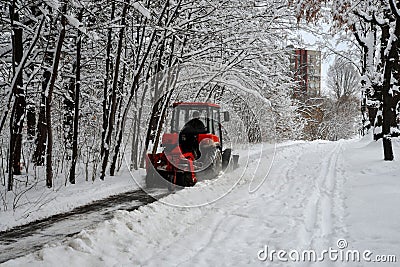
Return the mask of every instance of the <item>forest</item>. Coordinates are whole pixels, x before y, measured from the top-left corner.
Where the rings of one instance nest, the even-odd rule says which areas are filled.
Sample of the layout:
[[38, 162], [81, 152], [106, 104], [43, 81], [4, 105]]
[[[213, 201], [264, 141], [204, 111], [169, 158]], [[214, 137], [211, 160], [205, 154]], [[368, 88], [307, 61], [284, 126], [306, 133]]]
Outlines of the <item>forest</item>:
[[[376, 139], [384, 139], [385, 159], [392, 160], [390, 138], [396, 128], [397, 80], [391, 82], [390, 76], [397, 77], [399, 64], [390, 58], [398, 58], [397, 32], [400, 28], [398, 5], [393, 1], [365, 1], [354, 9], [345, 1], [269, 0], [250, 1], [240, 0], [223, 1], [217, 0], [142, 0], [103, 0], [99, 1], [79, 0], [68, 1], [54, 0], [8, 0], [2, 2], [0, 13], [0, 107], [0, 156], [1, 196], [4, 210], [14, 208], [20, 197], [27, 191], [37, 187], [52, 187], [113, 178], [125, 163], [132, 170], [144, 167], [146, 150], [156, 151], [160, 142], [160, 136], [166, 127], [171, 103], [177, 101], [202, 101], [219, 103], [232, 113], [233, 121], [226, 131], [235, 133], [230, 136], [232, 142], [274, 142], [282, 140], [315, 139], [339, 140], [363, 133], [373, 126]], [[344, 28], [353, 34], [340, 37], [338, 42], [348, 43], [348, 52], [338, 51], [330, 41], [320, 44], [336, 57], [328, 72], [326, 93], [315, 97], [292, 97], [298, 86], [291, 67], [292, 47], [305, 45], [298, 30], [323, 31], [315, 24], [322, 18], [332, 21], [330, 39]], [[372, 4], [383, 8], [367, 9]], [[9, 206], [7, 198], [12, 198], [13, 207]]]

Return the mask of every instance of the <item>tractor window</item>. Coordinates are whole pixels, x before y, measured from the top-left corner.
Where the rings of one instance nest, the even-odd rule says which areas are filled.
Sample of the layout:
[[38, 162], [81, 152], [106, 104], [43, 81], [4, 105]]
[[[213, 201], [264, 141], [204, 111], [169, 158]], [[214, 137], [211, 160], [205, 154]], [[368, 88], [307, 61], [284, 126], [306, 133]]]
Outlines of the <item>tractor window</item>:
[[173, 127], [172, 132], [179, 132], [183, 127], [187, 121], [187, 109], [183, 109], [175, 109], [173, 121]]
[[204, 125], [208, 133], [213, 133], [219, 136], [219, 109], [207, 107], [199, 106], [178, 106], [174, 108], [173, 122], [171, 124], [172, 128], [172, 132], [180, 132], [187, 123], [191, 120], [195, 118], [201, 121]]
[[217, 109], [213, 108], [213, 114], [212, 118], [213, 126], [213, 132], [216, 136], [220, 137], [220, 126], [219, 128], [220, 116], [219, 109]]
[[208, 116], [208, 112], [207, 108], [195, 107], [197, 108], [177, 106], [179, 107], [175, 107], [172, 125], [172, 132], [180, 132], [186, 124], [187, 123], [191, 120], [195, 118], [199, 119], [204, 125], [208, 130], [210, 128], [209, 123]]
[[207, 120], [208, 116], [207, 111], [206, 109], [190, 109], [189, 112], [189, 116], [188, 121], [195, 118], [199, 119], [204, 125], [206, 128], [207, 126]]

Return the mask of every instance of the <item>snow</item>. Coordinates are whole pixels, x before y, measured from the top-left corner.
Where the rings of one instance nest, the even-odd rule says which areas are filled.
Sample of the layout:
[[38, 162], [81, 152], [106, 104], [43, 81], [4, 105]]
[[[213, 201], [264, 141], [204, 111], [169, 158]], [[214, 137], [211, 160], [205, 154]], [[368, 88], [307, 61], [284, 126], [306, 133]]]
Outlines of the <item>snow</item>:
[[[125, 211], [116, 212], [114, 218], [100, 224], [94, 229], [84, 230], [79, 234], [59, 244], [50, 244], [38, 252], [4, 263], [4, 266], [191, 266], [308, 266], [318, 263], [296, 262], [262, 261], [258, 260], [258, 253], [267, 246], [273, 250], [297, 250], [314, 249], [318, 251], [331, 248], [338, 249], [337, 241], [344, 238], [350, 250], [370, 250], [375, 255], [396, 255], [399, 260], [400, 228], [400, 211], [397, 206], [400, 201], [400, 182], [398, 175], [400, 168], [398, 161], [386, 162], [382, 160], [382, 143], [370, 141], [372, 136], [359, 140], [331, 142], [323, 141], [282, 143], [276, 146], [267, 144], [251, 146], [248, 151], [241, 151], [240, 168], [230, 173], [222, 174], [218, 179], [199, 182], [195, 187], [178, 191], [158, 201], [131, 212]], [[349, 264], [326, 260], [317, 266], [344, 266]], [[400, 156], [400, 143], [396, 138], [394, 142], [395, 155]], [[365, 266], [365, 262], [357, 262], [349, 266]], [[395, 267], [395, 263], [378, 265]], [[259, 183], [261, 188], [250, 193]]]
[[[104, 182], [98, 179], [94, 181], [81, 182], [75, 185], [68, 184], [64, 186], [62, 181], [59, 186], [55, 180], [56, 185], [54, 189], [47, 189], [44, 184], [44, 179], [32, 189], [23, 194], [19, 201], [20, 206], [14, 210], [10, 209], [0, 212], [0, 232], [13, 227], [25, 224], [57, 214], [70, 211], [77, 207], [88, 204], [94, 201], [102, 199], [115, 194], [122, 193], [137, 189], [142, 178], [144, 171], [140, 170], [131, 174], [127, 172], [115, 177], [106, 176]], [[9, 201], [15, 201], [10, 196]]]
[[51, 8], [55, 10], [58, 10], [61, 6], [60, 2], [57, 0], [45, 0], [44, 2]]
[[65, 16], [67, 19], [70, 25], [83, 32], [84, 33], [86, 33], [87, 32], [85, 27], [83, 27], [83, 23], [78, 20], [78, 19], [71, 15], [65, 15]]
[[[362, 144], [362, 145], [355, 143], [347, 148], [361, 153], [357, 153], [362, 159], [345, 155], [343, 167], [344, 175], [350, 178], [345, 189], [346, 201], [349, 205], [348, 220], [352, 223], [348, 225], [347, 231], [351, 234], [348, 239], [355, 248], [377, 251], [382, 254], [397, 254], [399, 260], [400, 235], [398, 229], [400, 229], [400, 211], [397, 206], [400, 202], [400, 187], [399, 174], [400, 168], [398, 162], [385, 162], [373, 156], [382, 150], [382, 142]], [[397, 139], [393, 139], [395, 152], [399, 155], [400, 148], [400, 144]], [[348, 172], [348, 169], [357, 171]]]
[[141, 2], [134, 2], [132, 5], [133, 7], [145, 17], [148, 19], [151, 19], [151, 14], [149, 10], [145, 7], [144, 6]]

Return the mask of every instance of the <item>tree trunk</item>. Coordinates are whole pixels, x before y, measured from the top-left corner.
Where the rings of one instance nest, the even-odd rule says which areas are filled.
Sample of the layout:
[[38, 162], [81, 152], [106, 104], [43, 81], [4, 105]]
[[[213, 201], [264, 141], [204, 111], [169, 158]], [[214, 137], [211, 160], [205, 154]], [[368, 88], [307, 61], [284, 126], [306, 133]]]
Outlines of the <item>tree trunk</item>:
[[130, 169], [138, 170], [138, 155], [137, 138], [139, 134], [140, 128], [138, 129], [137, 125], [139, 124], [139, 118], [138, 113], [135, 113], [134, 119], [135, 118], [133, 126], [133, 130], [131, 148], [131, 160]]
[[[110, 57], [111, 57], [112, 39], [112, 28], [111, 25], [108, 31], [107, 41], [106, 54], [106, 69], [104, 81], [103, 98], [102, 106], [103, 110], [103, 116], [102, 121], [103, 119], [102, 129], [102, 133], [101, 154], [100, 152], [101, 157], [103, 157], [105, 149], [105, 145], [106, 141], [105, 141], [107, 129], [108, 121], [108, 110], [107, 106], [108, 94], [108, 85], [110, 70], [110, 66], [111, 62]], [[115, 11], [115, 3], [116, 2], [112, 1], [111, 10], [111, 16], [110, 21], [114, 21]]]
[[[125, 118], [123, 115], [121, 119], [121, 115], [122, 103], [123, 103], [122, 99], [124, 83], [125, 83], [126, 69], [125, 64], [123, 67], [123, 71], [121, 80], [119, 88], [120, 94], [118, 98], [118, 107], [119, 111], [118, 112], [118, 120], [116, 132], [117, 132], [117, 137], [116, 135], [117, 142], [114, 149], [114, 152], [112, 160], [110, 167], [110, 176], [114, 176], [118, 157], [120, 150], [121, 145], [122, 143], [122, 139], [125, 123]], [[125, 57], [126, 59], [126, 54]]]
[[[72, 159], [69, 177], [70, 184], [75, 184], [75, 175], [76, 165], [78, 154], [78, 140], [79, 118], [79, 103], [80, 99], [81, 67], [81, 41], [82, 39], [80, 30], [78, 30], [76, 54], [76, 73], [75, 82], [76, 80], [75, 86], [74, 109], [73, 132], [72, 155]], [[78, 16], [78, 20], [81, 22], [83, 14], [83, 9], [81, 9]]]
[[[45, 49], [44, 54], [44, 58], [43, 75], [41, 83], [41, 100], [39, 109], [39, 113], [36, 130], [35, 149], [32, 160], [36, 166], [43, 166], [45, 161], [45, 154], [48, 130], [46, 123], [46, 100], [47, 90], [50, 80], [51, 76], [50, 67], [53, 61], [54, 53], [52, 47], [54, 46], [52, 37], [49, 33], [47, 37], [46, 51]], [[53, 23], [51, 23], [55, 20], [51, 17], [46, 17], [51, 19], [49, 32], [52, 32], [53, 28]]]
[[[23, 49], [23, 45], [21, 49], [20, 49], [22, 57], [20, 63], [17, 68], [15, 68], [14, 53], [16, 51], [12, 51], [13, 65], [12, 64], [13, 76], [9, 92], [7, 98], [5, 107], [3, 107], [3, 115], [0, 121], [0, 134], [4, 128], [5, 123], [8, 116], [9, 111], [13, 109], [11, 104], [15, 102], [12, 101], [15, 99], [15, 91], [12, 89], [16, 88], [18, 89], [17, 85], [19, 81], [17, 80], [21, 77], [25, 65], [29, 56], [32, 52], [39, 38], [41, 31], [43, 25], [46, 18], [43, 16], [36, 31], [35, 36], [31, 42], [30, 46], [27, 51], [25, 55], [22, 54]], [[10, 13], [12, 20], [10, 20], [12, 25], [11, 29], [14, 30], [13, 21], [13, 14], [15, 5], [15, 1], [13, 1], [11, 7]], [[14, 38], [12, 33], [12, 40], [14, 43]], [[21, 39], [22, 37], [22, 30], [21, 32]], [[12, 45], [11, 47], [13, 47], [13, 43]], [[24, 97], [26, 98], [26, 94]]]
[[53, 65], [52, 73], [49, 85], [46, 91], [46, 116], [47, 136], [46, 159], [46, 186], [50, 188], [53, 184], [52, 156], [53, 144], [53, 138], [52, 127], [51, 114], [52, 96], [54, 89], [54, 87], [58, 72], [58, 68], [60, 59], [62, 46], [64, 41], [65, 35], [66, 17], [63, 15], [66, 14], [67, 7], [67, 3], [64, 3], [62, 8], [61, 23], [61, 28], [54, 58]]
[[112, 92], [110, 104], [110, 108], [107, 129], [106, 138], [105, 136], [104, 153], [102, 163], [102, 167], [100, 177], [101, 180], [104, 180], [106, 170], [110, 153], [111, 139], [114, 127], [117, 104], [116, 97], [117, 99], [117, 90], [119, 74], [119, 70], [121, 58], [122, 49], [123, 41], [125, 26], [125, 19], [128, 7], [129, 7], [129, 0], [125, 4], [122, 12], [121, 27], [119, 34], [119, 39], [118, 43], [114, 74]]
[[[398, 60], [398, 54], [397, 50], [399, 45], [399, 41], [399, 39], [392, 40], [391, 46], [387, 57], [385, 57], [384, 79], [382, 87], [383, 105], [383, 121], [382, 132], [383, 138], [384, 160], [388, 161], [392, 161], [394, 158], [392, 146], [391, 141], [391, 127], [395, 125], [395, 115], [396, 117], [395, 108], [395, 102], [393, 97], [390, 93], [391, 87], [391, 82], [395, 64], [395, 61]], [[388, 27], [384, 28], [382, 26], [382, 38], [384, 42], [388, 42], [390, 36]], [[400, 36], [400, 18], [397, 18], [396, 22], [395, 33], [394, 31], [395, 36]]]
[[36, 124], [36, 113], [35, 106], [33, 102], [28, 102], [27, 107], [27, 140], [31, 141], [34, 140], [34, 139], [36, 132], [36, 128], [35, 130]]
[[[391, 161], [395, 158], [394, 157], [391, 140], [391, 126], [393, 126], [395, 119], [395, 109], [392, 104], [393, 100], [391, 95], [390, 95], [388, 89], [386, 92], [386, 89], [383, 93], [383, 119], [382, 132], [383, 138], [384, 160], [387, 161]], [[389, 86], [390, 88], [390, 83]]]
[[138, 166], [139, 146], [139, 141], [141, 132], [140, 131], [141, 120], [142, 118], [143, 106], [147, 91], [148, 86], [146, 86], [142, 95], [141, 100], [139, 107], [138, 113], [136, 117], [135, 124], [135, 130], [134, 134], [132, 138], [132, 148], [133, 154], [131, 159], [132, 163], [134, 169], [137, 170], [139, 166]]
[[[69, 151], [71, 150], [73, 141], [73, 131], [74, 115], [73, 117], [74, 109], [74, 100], [75, 96], [74, 96], [76, 80], [76, 77], [71, 77], [69, 82], [66, 87], [66, 91], [64, 97], [64, 116], [63, 121], [64, 141], [65, 149], [68, 161], [69, 159], [70, 161], [70, 156]], [[72, 74], [76, 73], [76, 62], [74, 62], [72, 68]]]
[[13, 175], [17, 175], [21, 174], [20, 169], [20, 164], [22, 145], [22, 131], [24, 118], [24, 114], [26, 106], [25, 94], [23, 88], [23, 80], [22, 71], [15, 72], [15, 67], [17, 66], [21, 67], [23, 54], [23, 29], [13, 23], [15, 22], [19, 22], [19, 16], [17, 12], [15, 12], [15, 0], [10, 7], [10, 14], [11, 26], [13, 33], [12, 37], [13, 57], [13, 69], [14, 75], [17, 75], [17, 79], [13, 86], [11, 89], [14, 96], [15, 100], [12, 110], [10, 121], [10, 135], [9, 168], [8, 191], [11, 191], [13, 186]]
[[391, 140], [390, 133], [390, 122], [394, 117], [394, 113], [391, 109], [390, 100], [391, 96], [384, 96], [387, 94], [384, 94], [383, 113], [383, 125], [382, 129], [383, 139], [384, 159], [386, 161], [392, 161], [394, 158]]
[[46, 145], [47, 136], [46, 117], [46, 89], [48, 85], [51, 75], [50, 71], [45, 70], [43, 74], [42, 86], [41, 97], [41, 104], [39, 110], [39, 114], [37, 126], [37, 134], [35, 142], [36, 148], [33, 156], [33, 160], [37, 166], [41, 166], [44, 164], [44, 160]]

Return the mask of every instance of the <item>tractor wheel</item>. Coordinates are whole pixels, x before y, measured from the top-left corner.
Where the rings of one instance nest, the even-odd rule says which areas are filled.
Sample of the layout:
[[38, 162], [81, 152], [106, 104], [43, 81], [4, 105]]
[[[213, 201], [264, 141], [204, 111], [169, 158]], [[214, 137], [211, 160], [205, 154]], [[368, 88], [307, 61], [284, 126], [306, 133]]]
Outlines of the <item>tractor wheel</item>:
[[222, 169], [222, 157], [221, 153], [219, 149], [218, 148], [215, 152], [213, 161], [211, 165], [207, 168], [209, 171], [209, 175], [213, 178], [217, 177]]
[[183, 176], [184, 185], [185, 187], [189, 187], [194, 186], [194, 183], [192, 177], [192, 173], [188, 172], [189, 173], [184, 173]]
[[204, 169], [196, 173], [198, 180], [203, 180], [212, 179], [218, 176], [220, 172], [222, 169], [222, 156], [220, 150], [217, 148], [213, 148], [213, 150], [207, 152], [206, 160], [202, 163], [207, 165], [208, 166]]

